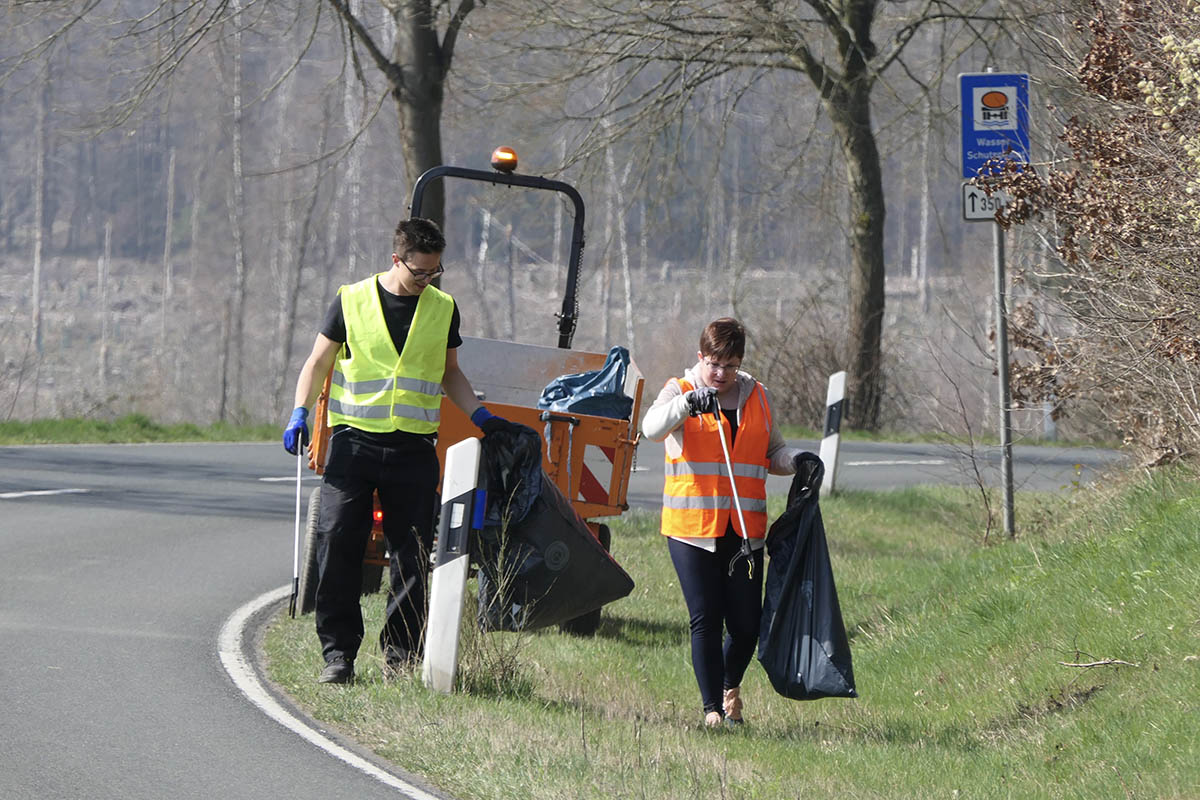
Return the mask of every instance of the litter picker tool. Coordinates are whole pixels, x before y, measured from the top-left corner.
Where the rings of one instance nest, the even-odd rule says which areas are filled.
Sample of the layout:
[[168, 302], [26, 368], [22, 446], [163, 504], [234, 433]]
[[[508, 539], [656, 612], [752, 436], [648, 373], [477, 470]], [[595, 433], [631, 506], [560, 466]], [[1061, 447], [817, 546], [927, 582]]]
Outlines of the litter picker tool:
[[296, 616], [299, 587], [300, 563], [301, 495], [302, 467], [304, 454], [303, 437], [300, 437], [301, 441], [297, 445], [296, 491], [295, 496], [295, 521], [293, 559], [293, 572], [292, 589], [289, 604], [289, 615], [293, 620]]
[[749, 571], [748, 577], [753, 577], [753, 559], [746, 526], [737, 488], [729, 450], [725, 440], [723, 426], [722, 413], [718, 405], [714, 412], [725, 461], [729, 477], [734, 504], [740, 525], [742, 540], [740, 551], [730, 560], [728, 572], [731, 577], [738, 561], [742, 558], [746, 559]]

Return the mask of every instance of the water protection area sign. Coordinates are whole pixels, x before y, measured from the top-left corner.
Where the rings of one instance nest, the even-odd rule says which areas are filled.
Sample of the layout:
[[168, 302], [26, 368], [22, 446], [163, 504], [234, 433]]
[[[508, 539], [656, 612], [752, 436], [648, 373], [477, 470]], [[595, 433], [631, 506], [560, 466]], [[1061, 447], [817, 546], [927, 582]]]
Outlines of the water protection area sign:
[[980, 170], [987, 161], [995, 159], [1012, 159], [1025, 163], [1030, 161], [1029, 126], [1029, 78], [1027, 73], [965, 73], [959, 75], [962, 139], [961, 157], [963, 179], [977, 178]]

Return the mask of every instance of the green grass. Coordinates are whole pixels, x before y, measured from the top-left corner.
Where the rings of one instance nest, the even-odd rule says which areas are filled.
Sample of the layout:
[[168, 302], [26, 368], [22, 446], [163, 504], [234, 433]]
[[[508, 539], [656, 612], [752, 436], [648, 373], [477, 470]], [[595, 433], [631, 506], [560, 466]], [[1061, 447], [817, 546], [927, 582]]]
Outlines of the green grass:
[[[889, 798], [960, 797], [997, 798], [1196, 797], [1200, 795], [1200, 497], [1194, 476], [1176, 468], [1105, 495], [1083, 489], [1067, 498], [1018, 494], [1019, 539], [982, 542], [983, 518], [975, 495], [960, 489], [914, 489], [880, 494], [849, 493], [822, 502], [860, 699], [798, 703], [775, 696], [757, 664], [752, 664], [743, 686], [748, 724], [737, 731], [705, 732], [688, 654], [686, 614], [654, 515], [628, 513], [613, 525], [613, 552], [638, 583], [632, 595], [606, 608], [600, 631], [593, 639], [552, 633], [479, 635], [466, 626], [461, 676], [470, 689], [446, 697], [426, 691], [415, 678], [385, 685], [373, 647], [359, 657], [360, 682], [347, 688], [316, 685], [321, 660], [311, 617], [275, 620], [264, 641], [271, 677], [311, 714], [459, 798]], [[381, 597], [366, 598], [368, 643], [380, 628]], [[1063, 666], [1116, 658], [1137, 666]]]
[[223, 423], [201, 426], [189, 423], [161, 424], [141, 414], [131, 414], [115, 420], [103, 420], [74, 418], [0, 422], [0, 444], [7, 445], [60, 443], [115, 443], [138, 442], [214, 441], [268, 441], [280, 437], [282, 427], [274, 424], [238, 425]]
[[[970, 443], [967, 437], [939, 431], [925, 432], [892, 429], [877, 431], [872, 431], [844, 428], [839, 431], [842, 440], [877, 442], [937, 444], [960, 446]], [[1061, 439], [1051, 440], [1035, 436], [1024, 436], [1014, 433], [1013, 444], [1053, 447], [1098, 447], [1117, 449], [1122, 446], [1120, 441], [1097, 439]], [[824, 436], [823, 430], [791, 424], [782, 424], [780, 429], [786, 439], [819, 442]], [[989, 430], [977, 434], [975, 440], [977, 446], [999, 446], [999, 435]]]

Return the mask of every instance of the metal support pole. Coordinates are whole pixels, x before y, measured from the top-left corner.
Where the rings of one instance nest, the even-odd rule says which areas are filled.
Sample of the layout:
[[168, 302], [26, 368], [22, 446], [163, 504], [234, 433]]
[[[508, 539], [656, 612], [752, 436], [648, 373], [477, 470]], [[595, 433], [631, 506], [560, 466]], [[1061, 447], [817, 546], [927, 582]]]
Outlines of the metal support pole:
[[1007, 325], [1004, 231], [998, 223], [993, 223], [995, 283], [996, 350], [1000, 420], [1001, 469], [1003, 497], [1003, 521], [1005, 534], [1011, 537], [1015, 536], [1011, 429], [1010, 412], [1009, 364]]

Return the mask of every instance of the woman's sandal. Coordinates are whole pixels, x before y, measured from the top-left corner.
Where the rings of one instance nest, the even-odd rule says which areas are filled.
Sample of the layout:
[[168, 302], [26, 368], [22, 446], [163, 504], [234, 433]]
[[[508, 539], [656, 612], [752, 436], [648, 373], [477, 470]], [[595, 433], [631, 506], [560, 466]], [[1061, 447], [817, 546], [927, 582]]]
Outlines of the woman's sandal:
[[740, 695], [740, 687], [735, 687], [724, 691], [724, 703], [723, 701], [725, 719], [732, 725], [739, 725], [744, 722], [742, 714], [743, 705]]

